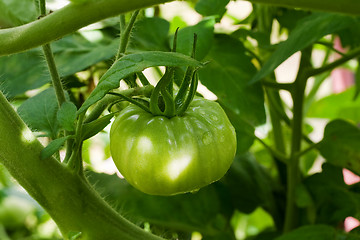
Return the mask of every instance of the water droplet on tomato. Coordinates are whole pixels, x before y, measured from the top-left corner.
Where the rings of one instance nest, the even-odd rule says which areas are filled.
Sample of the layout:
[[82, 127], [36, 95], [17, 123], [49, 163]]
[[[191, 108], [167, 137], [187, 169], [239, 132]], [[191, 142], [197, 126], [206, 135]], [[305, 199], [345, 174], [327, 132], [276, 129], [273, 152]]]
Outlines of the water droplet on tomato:
[[218, 121], [218, 117], [216, 115], [212, 115], [211, 114], [210, 119], [214, 121]]
[[210, 132], [208, 131], [209, 132], [205, 132], [202, 137], [202, 140], [205, 145], [209, 145], [212, 141], [212, 136]]
[[225, 135], [221, 135], [220, 138], [220, 142], [224, 142], [225, 140]]

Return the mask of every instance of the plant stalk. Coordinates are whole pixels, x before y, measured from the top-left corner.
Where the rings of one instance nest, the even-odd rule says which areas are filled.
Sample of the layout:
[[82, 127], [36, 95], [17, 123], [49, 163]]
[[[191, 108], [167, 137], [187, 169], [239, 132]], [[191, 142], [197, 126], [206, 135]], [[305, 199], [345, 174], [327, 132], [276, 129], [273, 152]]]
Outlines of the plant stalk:
[[360, 1], [356, 0], [342, 0], [341, 2], [337, 0], [328, 0], [325, 5], [323, 0], [248, 0], [249, 2], [254, 3], [266, 4], [268, 5], [285, 7], [292, 8], [301, 8], [311, 10], [325, 11], [332, 12], [349, 14], [354, 15], [360, 15]]
[[35, 47], [40, 46], [62, 37], [90, 24], [106, 18], [114, 16], [137, 9], [159, 4], [170, 1], [171, 0], [134, 0], [130, 1], [126, 0], [103, 0], [101, 1], [87, 1], [83, 4], [75, 3], [71, 3], [63, 8], [33, 22], [21, 26], [0, 30], [0, 37], [1, 41], [0, 50], [0, 56], [24, 51]]
[[48, 67], [51, 77], [53, 86], [56, 94], [57, 100], [59, 107], [66, 101], [65, 95], [61, 81], [56, 65], [54, 57], [51, 48], [50, 44], [46, 44], [42, 46], [42, 47], [44, 55], [45, 56]]
[[65, 240], [68, 240], [68, 232], [82, 232], [81, 239], [86, 240], [113, 239], [111, 240], [137, 240], [141, 239], [156, 240], [163, 239], [153, 235], [145, 231], [131, 223], [122, 217], [109, 206], [97, 193], [90, 185], [85, 178], [73, 173], [65, 166], [53, 158], [49, 158], [45, 161], [40, 159], [40, 154], [43, 148], [41, 144], [34, 136], [30, 130], [20, 118], [6, 98], [0, 91], [0, 163], [4, 165], [10, 173], [18, 182], [51, 216], [57, 224]]
[[293, 101], [293, 119], [291, 128], [292, 128], [291, 148], [290, 159], [287, 168], [287, 194], [286, 207], [284, 228], [284, 232], [288, 232], [297, 227], [298, 221], [298, 209], [296, 206], [296, 188], [300, 181], [301, 177], [299, 167], [299, 163], [300, 155], [298, 154], [301, 150], [301, 143], [303, 136], [302, 128], [303, 126], [303, 112], [305, 92], [306, 84], [308, 77], [307, 71], [311, 68], [310, 58], [312, 49], [308, 48], [302, 51], [302, 52], [298, 74], [294, 82], [294, 87], [291, 93]]

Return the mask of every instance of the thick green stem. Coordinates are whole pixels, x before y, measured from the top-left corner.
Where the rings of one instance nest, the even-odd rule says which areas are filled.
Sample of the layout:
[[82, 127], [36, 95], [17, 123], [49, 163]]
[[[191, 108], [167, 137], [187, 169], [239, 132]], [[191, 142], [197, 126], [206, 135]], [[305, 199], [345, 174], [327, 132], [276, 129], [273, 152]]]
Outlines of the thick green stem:
[[[2, 43], [0, 47], [0, 56], [12, 54], [36, 47], [62, 37], [94, 22], [123, 13], [137, 9], [147, 7], [153, 5], [172, 1], [170, 0], [135, 0], [131, 1], [123, 0], [103, 0], [99, 1], [88, 1], [83, 4], [78, 4], [72, 3], [62, 9], [51, 14], [39, 20], [22, 26], [0, 30], [0, 39], [2, 39]], [[325, 5], [323, 0], [251, 0], [252, 3], [259, 3], [296, 8], [302, 8], [315, 10], [330, 11], [350, 14], [359, 15], [360, 1], [356, 0], [342, 0], [341, 2], [333, 0], [328, 0]]]
[[134, 0], [130, 1], [126, 0], [101, 0], [97, 1], [86, 1], [86, 3], [82, 4], [71, 3], [65, 7], [31, 23], [17, 27], [0, 30], [0, 37], [1, 41], [0, 50], [0, 56], [12, 54], [43, 45], [51, 41], [58, 39], [79, 29], [92, 23], [133, 10], [150, 6], [166, 2], [171, 0]]
[[360, 14], [359, 8], [360, 10], [360, 1], [356, 0], [344, 0], [340, 1], [336, 0], [328, 0], [325, 2], [322, 0], [248, 0], [249, 2], [254, 3], [258, 3], [276, 6], [279, 6], [293, 8], [301, 8], [311, 10], [316, 10], [334, 12], [349, 14], [356, 15]]
[[162, 239], [144, 231], [123, 218], [108, 205], [104, 201], [93, 189], [85, 179], [74, 173], [53, 158], [49, 158], [44, 160], [40, 160], [40, 153], [43, 147], [27, 127], [0, 91], [0, 163], [4, 165], [10, 173], [27, 191], [33, 198], [39, 202], [55, 221], [60, 229], [65, 239], [68, 239], [67, 234], [70, 232], [82, 232], [82, 239], [87, 240], [112, 239], [113, 240], [137, 240], [141, 239], [156, 240]]
[[307, 72], [311, 66], [310, 62], [311, 54], [311, 48], [303, 50], [301, 57], [299, 71], [296, 79], [294, 83], [294, 88], [292, 92], [293, 106], [292, 136], [291, 141], [291, 148], [290, 159], [288, 163], [287, 180], [287, 193], [286, 210], [285, 217], [284, 232], [290, 231], [296, 227], [298, 223], [298, 209], [295, 204], [296, 200], [296, 188], [300, 181], [301, 177], [299, 167], [299, 161], [300, 155], [298, 154], [301, 150], [301, 143], [303, 136], [302, 128], [303, 126], [303, 115], [304, 99], [306, 83], [308, 78]]

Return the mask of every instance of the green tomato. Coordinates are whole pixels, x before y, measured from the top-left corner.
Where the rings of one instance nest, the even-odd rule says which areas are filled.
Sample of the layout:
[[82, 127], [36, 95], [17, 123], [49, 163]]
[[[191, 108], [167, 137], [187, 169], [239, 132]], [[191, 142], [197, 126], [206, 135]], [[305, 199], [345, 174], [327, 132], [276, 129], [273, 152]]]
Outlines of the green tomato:
[[154, 195], [173, 195], [197, 190], [221, 178], [228, 170], [234, 158], [236, 150], [236, 136], [235, 131], [224, 111], [218, 103], [200, 98], [195, 98], [183, 115], [170, 118], [163, 116], [155, 116], [134, 105], [130, 105], [119, 113], [112, 126], [110, 133], [110, 146], [112, 157], [119, 171], [130, 184], [143, 192]]

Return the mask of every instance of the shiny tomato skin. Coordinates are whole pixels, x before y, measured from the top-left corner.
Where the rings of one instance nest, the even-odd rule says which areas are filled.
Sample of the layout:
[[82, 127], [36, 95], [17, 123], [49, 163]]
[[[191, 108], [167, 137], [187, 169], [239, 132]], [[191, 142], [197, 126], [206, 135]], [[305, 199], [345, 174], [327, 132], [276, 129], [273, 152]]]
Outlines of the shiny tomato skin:
[[200, 98], [195, 98], [183, 115], [170, 118], [163, 116], [155, 116], [134, 105], [129, 105], [117, 116], [111, 128], [110, 135], [110, 146], [112, 157], [119, 171], [130, 184], [145, 193], [155, 195], [173, 195], [197, 190], [221, 178], [228, 170], [233, 160], [236, 150], [236, 136], [235, 131], [224, 111], [218, 103]]

